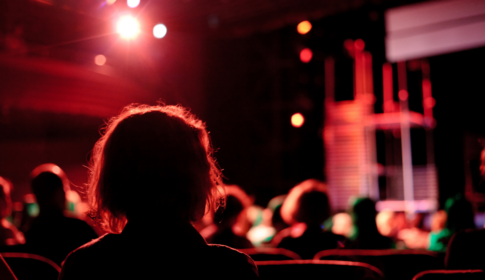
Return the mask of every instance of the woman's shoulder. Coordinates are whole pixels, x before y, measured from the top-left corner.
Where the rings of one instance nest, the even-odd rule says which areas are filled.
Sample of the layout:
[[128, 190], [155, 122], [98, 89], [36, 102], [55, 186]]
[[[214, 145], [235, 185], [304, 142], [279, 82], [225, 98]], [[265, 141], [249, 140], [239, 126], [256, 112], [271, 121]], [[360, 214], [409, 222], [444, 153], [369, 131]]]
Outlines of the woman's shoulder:
[[217, 260], [221, 268], [223, 268], [228, 271], [237, 272], [237, 279], [239, 277], [252, 279], [253, 278], [258, 278], [258, 270], [256, 265], [252, 258], [246, 254], [235, 249], [225, 245], [215, 244], [209, 244], [209, 251], [212, 258]]

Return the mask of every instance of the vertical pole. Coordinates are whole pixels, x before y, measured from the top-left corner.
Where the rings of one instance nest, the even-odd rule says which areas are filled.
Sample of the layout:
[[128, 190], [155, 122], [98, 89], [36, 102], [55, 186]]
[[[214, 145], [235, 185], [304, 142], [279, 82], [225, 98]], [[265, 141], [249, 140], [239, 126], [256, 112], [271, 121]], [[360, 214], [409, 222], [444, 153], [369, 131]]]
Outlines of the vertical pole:
[[408, 97], [409, 95], [407, 89], [406, 63], [403, 60], [398, 63], [398, 76], [399, 96], [401, 112], [400, 116], [401, 128], [402, 163], [403, 175], [404, 197], [406, 207], [406, 211], [410, 214], [414, 214], [414, 209], [413, 205], [414, 197], [413, 172], [412, 165], [411, 142], [410, 133], [410, 123], [409, 116]]

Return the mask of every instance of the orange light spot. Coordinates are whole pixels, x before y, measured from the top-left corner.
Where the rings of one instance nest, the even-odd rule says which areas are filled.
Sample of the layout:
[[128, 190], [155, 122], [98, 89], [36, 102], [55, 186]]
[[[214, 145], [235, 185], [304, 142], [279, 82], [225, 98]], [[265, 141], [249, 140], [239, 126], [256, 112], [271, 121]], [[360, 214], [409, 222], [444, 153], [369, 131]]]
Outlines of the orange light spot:
[[308, 48], [304, 48], [300, 53], [300, 58], [302, 62], [307, 63], [311, 61], [313, 55], [312, 51]]
[[95, 57], [94, 61], [96, 65], [103, 66], [106, 62], [106, 58], [105, 56], [100, 54]]
[[291, 118], [291, 122], [292, 126], [297, 127], [297, 128], [302, 126], [303, 125], [305, 120], [302, 114], [300, 113], [294, 113]]
[[298, 24], [297, 29], [298, 33], [302, 34], [302, 35], [307, 33], [311, 30], [312, 26], [310, 22], [308, 21], [303, 21]]
[[405, 90], [400, 90], [398, 94], [400, 100], [404, 101], [408, 99], [408, 95], [409, 95], [407, 91]]

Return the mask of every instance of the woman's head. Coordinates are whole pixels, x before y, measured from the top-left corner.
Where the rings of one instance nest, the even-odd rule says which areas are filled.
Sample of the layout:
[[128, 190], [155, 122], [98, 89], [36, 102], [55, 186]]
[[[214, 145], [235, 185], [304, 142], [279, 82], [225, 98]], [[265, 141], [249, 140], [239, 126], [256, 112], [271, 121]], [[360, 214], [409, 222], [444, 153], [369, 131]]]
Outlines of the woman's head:
[[216, 185], [220, 183], [220, 172], [213, 157], [209, 137], [204, 124], [184, 108], [179, 106], [162, 106], [131, 105], [124, 108], [121, 114], [111, 119], [105, 129], [104, 134], [94, 146], [90, 167], [90, 177], [88, 185], [88, 196], [91, 208], [91, 214], [107, 231], [120, 232], [128, 220], [150, 219], [156, 217], [173, 222], [185, 222], [194, 221], [202, 217], [207, 206], [211, 209], [216, 206]]

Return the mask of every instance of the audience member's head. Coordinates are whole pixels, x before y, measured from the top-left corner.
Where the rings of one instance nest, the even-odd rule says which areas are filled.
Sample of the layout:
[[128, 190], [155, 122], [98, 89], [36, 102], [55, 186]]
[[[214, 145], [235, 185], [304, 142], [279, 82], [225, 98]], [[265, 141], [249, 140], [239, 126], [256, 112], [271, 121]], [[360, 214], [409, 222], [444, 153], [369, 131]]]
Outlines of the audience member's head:
[[11, 193], [12, 186], [11, 182], [4, 178], [0, 177], [0, 219], [4, 219], [5, 218], [11, 214], [12, 204], [10, 196], [10, 191]]
[[283, 204], [286, 199], [287, 195], [279, 195], [270, 200], [267, 207], [271, 212], [271, 224], [274, 229], [278, 232], [288, 227], [289, 226], [283, 219], [281, 215], [281, 208]]
[[123, 112], [109, 121], [103, 135], [94, 147], [90, 166], [90, 178], [88, 184], [88, 197], [91, 209], [91, 216], [109, 232], [121, 232], [127, 220], [157, 223], [157, 218], [169, 223], [183, 223], [198, 220], [204, 215], [206, 209], [213, 210], [218, 204], [216, 184], [220, 184], [220, 172], [213, 157], [209, 137], [204, 124], [181, 106], [161, 106], [131, 105], [124, 108]]
[[374, 201], [369, 198], [363, 197], [365, 198], [356, 198], [352, 206], [351, 211], [351, 215], [355, 226], [359, 227], [361, 226], [366, 227], [366, 225], [376, 225], [376, 214], [377, 214]]
[[281, 209], [281, 214], [283, 219], [287, 224], [302, 223], [306, 224], [308, 226], [322, 225], [325, 220], [329, 218], [330, 214], [330, 206], [328, 197], [326, 193], [326, 186], [324, 183], [314, 179], [310, 179], [303, 182], [291, 189]]
[[36, 198], [41, 213], [47, 210], [58, 211], [62, 212], [65, 208], [66, 202], [66, 192], [69, 188], [69, 182], [66, 175], [62, 169], [55, 164], [47, 163], [48, 164], [43, 164], [35, 168], [30, 174], [32, 191]]
[[471, 204], [463, 195], [460, 194], [448, 199], [445, 204], [445, 209], [447, 216], [446, 224], [446, 228], [453, 232], [457, 232], [461, 230], [466, 229], [475, 228], [474, 219], [474, 213], [473, 208]]
[[252, 200], [239, 186], [235, 185], [224, 185], [222, 190], [219, 192], [224, 192], [226, 195], [225, 208], [221, 217], [214, 216], [215, 222], [220, 228], [232, 228], [234, 232], [240, 235], [243, 235], [249, 230], [250, 226], [248, 223], [247, 214], [247, 210], [252, 204]]

